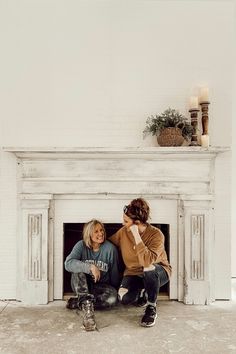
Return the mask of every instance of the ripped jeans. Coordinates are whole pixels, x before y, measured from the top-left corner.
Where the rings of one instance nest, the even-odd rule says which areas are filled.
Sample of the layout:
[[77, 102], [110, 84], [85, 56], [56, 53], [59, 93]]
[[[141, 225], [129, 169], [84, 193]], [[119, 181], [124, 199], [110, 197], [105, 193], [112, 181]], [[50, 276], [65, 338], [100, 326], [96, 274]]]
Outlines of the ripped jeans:
[[103, 283], [95, 283], [90, 275], [83, 273], [72, 273], [71, 280], [71, 285], [72, 289], [78, 297], [78, 301], [79, 301], [88, 295], [94, 295], [94, 305], [95, 309], [105, 309], [110, 308], [117, 304], [117, 290], [110, 285]]
[[158, 264], [154, 264], [155, 268], [156, 269], [145, 271], [140, 275], [128, 275], [123, 277], [119, 291], [119, 294], [122, 294], [121, 302], [124, 304], [130, 304], [135, 303], [138, 299], [141, 290], [144, 289], [147, 294], [147, 300], [151, 303], [156, 303], [159, 292], [161, 286], [165, 285], [169, 280], [168, 274], [162, 266]]

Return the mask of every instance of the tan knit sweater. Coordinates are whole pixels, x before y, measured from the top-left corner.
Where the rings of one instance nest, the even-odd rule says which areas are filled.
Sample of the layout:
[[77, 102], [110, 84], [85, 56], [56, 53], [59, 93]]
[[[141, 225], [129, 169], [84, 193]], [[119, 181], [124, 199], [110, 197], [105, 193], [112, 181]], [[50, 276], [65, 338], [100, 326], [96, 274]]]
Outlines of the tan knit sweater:
[[124, 263], [126, 267], [124, 275], [134, 275], [143, 274], [143, 267], [148, 267], [153, 264], [157, 263], [163, 266], [163, 267], [167, 272], [170, 278], [171, 272], [171, 267], [168, 261], [166, 252], [164, 246], [164, 236], [162, 232], [157, 228], [149, 224], [141, 237], [142, 241], [136, 245], [132, 232], [123, 227], [108, 239], [110, 241], [120, 248]]

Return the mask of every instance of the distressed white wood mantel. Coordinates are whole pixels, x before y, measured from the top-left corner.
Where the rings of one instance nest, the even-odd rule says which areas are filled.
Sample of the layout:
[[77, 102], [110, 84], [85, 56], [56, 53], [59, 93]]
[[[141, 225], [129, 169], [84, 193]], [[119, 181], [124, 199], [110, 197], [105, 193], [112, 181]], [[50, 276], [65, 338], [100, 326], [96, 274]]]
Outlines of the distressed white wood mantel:
[[[4, 151], [13, 153], [17, 156], [18, 170], [18, 189], [20, 222], [18, 242], [18, 262], [19, 266], [18, 281], [18, 299], [27, 303], [44, 304], [63, 295], [56, 295], [55, 277], [60, 278], [55, 262], [62, 268], [62, 241], [57, 240], [58, 236], [55, 232], [55, 227], [58, 223], [55, 214], [55, 204], [59, 201], [65, 201], [71, 205], [76, 201], [86, 200], [92, 203], [96, 200], [110, 201], [131, 199], [138, 196], [142, 196], [149, 200], [158, 200], [159, 209], [166, 206], [161, 201], [173, 201], [176, 206], [176, 233], [170, 239], [170, 261], [173, 267], [173, 273], [170, 284], [170, 298], [179, 300], [187, 304], [207, 304], [214, 301], [214, 274], [213, 270], [214, 258], [214, 231], [213, 227], [214, 219], [214, 185], [215, 159], [217, 154], [225, 152], [230, 148], [218, 147], [205, 148], [197, 147], [170, 147], [110, 148], [43, 148], [5, 147]], [[57, 255], [55, 249], [60, 249]]]
[[8, 152], [12, 152], [21, 157], [25, 156], [25, 157], [29, 156], [33, 154], [57, 154], [61, 153], [67, 155], [71, 153], [72, 155], [81, 154], [99, 153], [111, 154], [115, 153], [128, 154], [176, 154], [181, 154], [179, 153], [187, 154], [191, 153], [194, 154], [198, 154], [204, 152], [210, 154], [216, 154], [222, 152], [229, 151], [231, 147], [224, 147], [220, 146], [210, 147], [206, 148], [198, 146], [197, 147], [191, 146], [182, 146], [180, 147], [121, 147], [123, 148], [117, 147], [4, 147], [3, 150]]

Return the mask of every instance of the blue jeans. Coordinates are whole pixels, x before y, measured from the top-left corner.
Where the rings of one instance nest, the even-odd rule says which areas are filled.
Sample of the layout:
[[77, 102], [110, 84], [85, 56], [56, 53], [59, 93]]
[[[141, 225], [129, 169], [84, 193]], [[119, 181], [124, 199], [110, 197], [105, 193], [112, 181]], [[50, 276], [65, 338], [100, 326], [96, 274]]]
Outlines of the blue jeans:
[[144, 271], [142, 275], [132, 275], [124, 276], [122, 280], [120, 288], [124, 288], [128, 290], [128, 291], [122, 298], [121, 302], [124, 304], [129, 304], [134, 303], [137, 301], [139, 294], [142, 289], [145, 289], [146, 293], [147, 293], [148, 301], [152, 303], [156, 303], [160, 288], [167, 283], [168, 283], [169, 279], [168, 274], [162, 266], [158, 264], [154, 264], [155, 268], [156, 269]]
[[88, 295], [94, 295], [94, 305], [96, 309], [102, 309], [109, 308], [117, 304], [117, 290], [110, 285], [103, 283], [95, 283], [90, 275], [83, 273], [72, 273], [71, 280], [71, 285], [72, 289], [78, 297], [79, 302], [84, 299]]

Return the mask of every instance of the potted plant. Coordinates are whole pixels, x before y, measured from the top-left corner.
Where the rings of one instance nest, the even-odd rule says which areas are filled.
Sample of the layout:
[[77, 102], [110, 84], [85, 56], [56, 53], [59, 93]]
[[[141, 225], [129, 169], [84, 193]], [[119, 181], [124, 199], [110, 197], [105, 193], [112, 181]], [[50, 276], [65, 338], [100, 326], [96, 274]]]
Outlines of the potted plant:
[[179, 111], [174, 109], [169, 108], [159, 115], [153, 115], [147, 118], [146, 123], [146, 127], [143, 132], [144, 139], [148, 134], [157, 135], [157, 141], [160, 146], [180, 146], [184, 144], [188, 144], [190, 143], [193, 131], [193, 127], [186, 117], [179, 113]]

